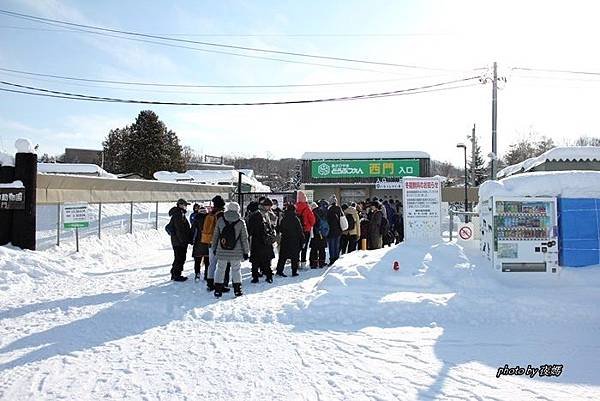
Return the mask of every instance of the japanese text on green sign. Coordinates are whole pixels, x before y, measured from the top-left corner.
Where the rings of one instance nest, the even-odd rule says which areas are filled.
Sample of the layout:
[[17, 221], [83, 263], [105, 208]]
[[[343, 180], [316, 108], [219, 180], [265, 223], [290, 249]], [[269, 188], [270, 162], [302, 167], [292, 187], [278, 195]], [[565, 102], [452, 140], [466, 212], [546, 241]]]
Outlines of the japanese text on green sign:
[[419, 164], [419, 160], [350, 160], [336, 161], [326, 160], [324, 161], [311, 161], [311, 174], [312, 178], [347, 178], [360, 177], [364, 178], [369, 177], [392, 177], [419, 176], [420, 171]]

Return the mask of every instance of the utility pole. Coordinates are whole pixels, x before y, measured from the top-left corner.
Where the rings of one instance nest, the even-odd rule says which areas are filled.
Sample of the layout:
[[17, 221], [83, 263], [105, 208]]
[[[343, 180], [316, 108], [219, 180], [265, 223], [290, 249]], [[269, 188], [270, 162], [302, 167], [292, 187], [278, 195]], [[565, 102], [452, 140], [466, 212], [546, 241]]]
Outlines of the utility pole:
[[491, 161], [491, 175], [492, 181], [496, 179], [497, 160], [498, 156], [497, 149], [497, 85], [498, 80], [497, 69], [497, 62], [493, 62], [493, 78], [492, 101], [492, 152], [494, 156]]
[[472, 186], [476, 186], [477, 181], [476, 172], [476, 149], [477, 143], [475, 133], [476, 129], [476, 125], [474, 124], [472, 131], [471, 138], [472, 158], [471, 163], [472, 161], [471, 172], [471, 182]]

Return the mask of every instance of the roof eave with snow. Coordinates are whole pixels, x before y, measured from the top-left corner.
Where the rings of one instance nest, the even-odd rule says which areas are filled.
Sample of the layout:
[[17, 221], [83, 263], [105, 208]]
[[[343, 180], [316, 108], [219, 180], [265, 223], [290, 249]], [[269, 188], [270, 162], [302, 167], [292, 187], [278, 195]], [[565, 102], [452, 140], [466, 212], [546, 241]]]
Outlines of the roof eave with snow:
[[305, 160], [323, 160], [327, 159], [340, 160], [371, 159], [428, 159], [431, 157], [428, 153], [420, 151], [383, 151], [379, 152], [305, 152], [300, 159]]

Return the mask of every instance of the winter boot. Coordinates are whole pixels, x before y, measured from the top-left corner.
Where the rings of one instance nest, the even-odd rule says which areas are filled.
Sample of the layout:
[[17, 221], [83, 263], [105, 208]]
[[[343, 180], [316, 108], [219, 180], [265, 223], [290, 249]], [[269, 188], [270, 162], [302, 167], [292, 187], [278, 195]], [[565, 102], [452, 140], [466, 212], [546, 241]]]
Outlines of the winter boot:
[[216, 298], [220, 298], [222, 296], [222, 292], [223, 284], [219, 283], [215, 283], [214, 286], [214, 295]]
[[207, 278], [206, 283], [207, 281], [207, 291], [214, 291], [215, 289], [214, 279]]
[[251, 283], [255, 283], [253, 284], [259, 283], [259, 279], [258, 277], [254, 277], [251, 281]]
[[200, 281], [200, 275], [201, 274], [197, 273], [195, 275], [194, 281], [196, 282]]
[[241, 283], [233, 283], [234, 293], [235, 296], [238, 297], [243, 295], [241, 288]]
[[176, 276], [171, 280], [178, 282], [183, 282], [187, 280], [189, 278], [181, 275], [178, 276]]

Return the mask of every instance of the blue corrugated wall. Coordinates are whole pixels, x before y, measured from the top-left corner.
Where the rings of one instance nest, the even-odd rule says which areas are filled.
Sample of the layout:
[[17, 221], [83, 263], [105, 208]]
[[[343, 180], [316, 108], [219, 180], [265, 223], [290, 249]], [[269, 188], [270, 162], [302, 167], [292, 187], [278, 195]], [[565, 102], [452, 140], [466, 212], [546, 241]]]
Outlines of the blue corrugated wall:
[[577, 267], [600, 264], [600, 199], [578, 198], [558, 198], [558, 207], [559, 245], [559, 262], [560, 266]]

